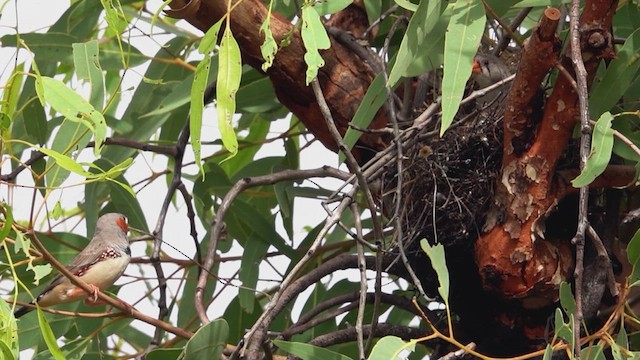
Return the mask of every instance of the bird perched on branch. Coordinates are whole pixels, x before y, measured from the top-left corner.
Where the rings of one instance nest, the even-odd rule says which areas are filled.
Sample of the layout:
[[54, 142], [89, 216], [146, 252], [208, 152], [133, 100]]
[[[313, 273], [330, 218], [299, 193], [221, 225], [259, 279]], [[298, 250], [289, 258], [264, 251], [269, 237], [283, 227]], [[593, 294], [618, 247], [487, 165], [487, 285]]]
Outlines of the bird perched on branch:
[[[72, 302], [85, 299], [85, 304], [97, 304], [97, 294], [99, 290], [104, 290], [113, 284], [123, 273], [130, 261], [131, 253], [127, 236], [128, 228], [126, 216], [118, 213], [108, 213], [98, 219], [94, 236], [90, 242], [71, 262], [66, 268], [72, 273], [88, 284], [94, 290], [91, 295], [81, 288], [76, 286], [67, 278], [61, 274], [55, 277], [51, 282], [31, 303], [33, 306], [36, 302], [41, 306], [47, 306]], [[17, 319], [34, 308], [25, 306], [15, 311], [14, 315]]]

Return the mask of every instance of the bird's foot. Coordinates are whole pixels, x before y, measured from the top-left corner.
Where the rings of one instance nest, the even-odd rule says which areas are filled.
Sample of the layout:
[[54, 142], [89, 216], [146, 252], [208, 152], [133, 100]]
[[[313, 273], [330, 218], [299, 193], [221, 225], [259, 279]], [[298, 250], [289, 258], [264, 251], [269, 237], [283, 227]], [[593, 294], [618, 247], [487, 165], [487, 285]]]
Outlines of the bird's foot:
[[85, 299], [84, 303], [89, 306], [96, 306], [106, 304], [103, 302], [98, 300], [98, 293], [100, 290], [97, 286], [90, 284], [89, 283], [89, 287], [91, 288], [90, 296]]

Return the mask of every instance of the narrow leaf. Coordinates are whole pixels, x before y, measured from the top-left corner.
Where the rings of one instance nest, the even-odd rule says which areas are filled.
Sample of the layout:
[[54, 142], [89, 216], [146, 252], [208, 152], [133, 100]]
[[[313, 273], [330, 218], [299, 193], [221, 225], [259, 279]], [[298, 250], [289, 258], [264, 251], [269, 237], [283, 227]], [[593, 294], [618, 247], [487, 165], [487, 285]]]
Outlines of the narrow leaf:
[[[380, 74], [378, 74], [369, 87], [353, 118], [352, 123], [359, 128], [367, 129], [377, 112], [384, 103], [387, 98], [387, 96], [384, 85], [384, 77]], [[346, 132], [344, 138], [344, 142], [348, 149], [351, 150], [362, 134], [362, 132], [351, 127], [349, 127]], [[339, 158], [339, 162], [342, 163], [346, 156], [340, 151]]]
[[19, 359], [18, 329], [16, 320], [12, 313], [10, 304], [4, 301], [0, 301], [0, 359], [15, 360]]
[[423, 250], [430, 258], [432, 267], [436, 271], [440, 285], [438, 289], [439, 292], [444, 301], [448, 304], [449, 286], [449, 277], [444, 248], [444, 247], [441, 243], [431, 247], [426, 239], [422, 239], [420, 243]]
[[304, 360], [351, 360], [351, 358], [336, 352], [320, 347], [314, 346], [310, 344], [297, 342], [291, 342], [280, 340], [274, 340], [274, 344], [283, 350]]
[[104, 106], [104, 96], [105, 92], [104, 77], [99, 60], [98, 42], [94, 40], [84, 43], [73, 43], [73, 53], [74, 63], [78, 77], [84, 80], [88, 80], [91, 85], [91, 92], [89, 103], [98, 109], [102, 109]]
[[572, 184], [576, 189], [588, 185], [597, 177], [604, 172], [610, 160], [612, 152], [614, 140], [613, 130], [611, 128], [613, 117], [611, 113], [605, 112], [597, 121], [594, 128], [590, 154], [587, 160], [584, 168], [579, 176], [572, 180]]
[[323, 25], [319, 15], [313, 7], [309, 6], [303, 6], [302, 11], [302, 25], [301, 34], [306, 50], [304, 59], [308, 67], [306, 74], [306, 85], [310, 84], [312, 80], [316, 77], [319, 69], [324, 66], [325, 63], [318, 50], [328, 49], [330, 46], [330, 40]]
[[[441, 12], [441, 1], [421, 1], [415, 13], [411, 18], [408, 26], [401, 43], [396, 60], [389, 74], [387, 85], [393, 87], [405, 72], [416, 56], [424, 52], [422, 44], [432, 31], [440, 16]], [[430, 43], [436, 42], [431, 37]]]
[[236, 93], [239, 87], [242, 73], [241, 55], [239, 47], [229, 27], [227, 27], [223, 35], [220, 46], [219, 55], [219, 66], [217, 82], [217, 101], [218, 125], [221, 135], [224, 147], [231, 153], [229, 157], [234, 156], [238, 150], [238, 144], [232, 123], [236, 105]]
[[41, 333], [46, 344], [54, 359], [59, 360], [65, 360], [65, 356], [60, 349], [57, 344], [55, 336], [44, 315], [43, 311], [37, 306], [37, 310], [38, 322], [40, 327]]
[[263, 71], [267, 71], [272, 65], [276, 55], [278, 48], [277, 44], [274, 38], [270, 27], [271, 11], [271, 3], [270, 1], [269, 13], [265, 20], [262, 24], [259, 30], [261, 34], [264, 34], [265, 39], [260, 48], [263, 59], [265, 60], [261, 67]]
[[189, 123], [190, 129], [192, 147], [194, 152], [195, 162], [200, 169], [200, 173], [204, 174], [204, 171], [201, 159], [201, 138], [202, 122], [204, 106], [204, 94], [207, 84], [210, 62], [210, 56], [208, 52], [198, 65], [195, 72], [191, 90], [190, 100], [191, 104], [190, 111], [190, 119]]
[[213, 51], [217, 42], [220, 28], [224, 19], [221, 19], [212, 26], [207, 31], [203, 37], [198, 47], [198, 51], [202, 54], [207, 54], [212, 51]]
[[560, 301], [562, 306], [566, 313], [570, 315], [575, 314], [576, 308], [576, 304], [569, 284], [563, 281], [560, 285]]
[[616, 53], [616, 58], [609, 63], [602, 79], [594, 84], [593, 88], [590, 92], [589, 101], [589, 109], [592, 118], [598, 118], [603, 113], [613, 108], [620, 99], [629, 89], [636, 78], [636, 75], [640, 69], [640, 29], [636, 29], [631, 35], [627, 37], [624, 44]]
[[480, 43], [486, 22], [485, 10], [481, 0], [458, 0], [455, 5], [445, 37], [444, 72], [442, 86], [442, 119], [440, 132], [441, 136], [452, 123], [457, 112], [464, 92], [465, 86], [471, 74], [473, 58]]

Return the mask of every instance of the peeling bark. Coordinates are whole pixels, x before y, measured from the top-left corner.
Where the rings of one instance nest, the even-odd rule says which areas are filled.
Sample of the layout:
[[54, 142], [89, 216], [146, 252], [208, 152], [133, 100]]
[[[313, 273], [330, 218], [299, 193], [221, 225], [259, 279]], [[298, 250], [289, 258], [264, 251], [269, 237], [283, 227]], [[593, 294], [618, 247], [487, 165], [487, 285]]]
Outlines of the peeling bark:
[[[557, 186], [556, 167], [568, 144], [578, 120], [578, 97], [572, 86], [572, 80], [560, 75], [546, 104], [541, 121], [538, 125], [535, 116], [537, 109], [532, 107], [532, 101], [542, 79], [555, 60], [554, 51], [557, 47], [557, 40], [550, 31], [555, 28], [554, 22], [558, 20], [557, 13], [548, 9], [525, 47], [522, 61], [511, 92], [507, 100], [504, 123], [505, 134], [502, 179], [497, 185], [495, 206], [488, 216], [485, 232], [476, 243], [476, 259], [485, 289], [494, 291], [503, 297], [521, 299], [525, 307], [533, 308], [546, 305], [556, 300], [558, 285], [570, 277], [573, 263], [569, 239], [545, 239], [545, 221], [562, 197], [568, 193], [566, 186]], [[613, 48], [609, 31], [616, 1], [587, 1], [581, 20], [582, 48], [590, 83], [600, 60], [613, 58]], [[523, 138], [535, 139], [521, 155], [514, 146], [514, 139]], [[565, 68], [573, 74], [569, 58], [563, 57]], [[526, 135], [533, 130], [533, 135]]]

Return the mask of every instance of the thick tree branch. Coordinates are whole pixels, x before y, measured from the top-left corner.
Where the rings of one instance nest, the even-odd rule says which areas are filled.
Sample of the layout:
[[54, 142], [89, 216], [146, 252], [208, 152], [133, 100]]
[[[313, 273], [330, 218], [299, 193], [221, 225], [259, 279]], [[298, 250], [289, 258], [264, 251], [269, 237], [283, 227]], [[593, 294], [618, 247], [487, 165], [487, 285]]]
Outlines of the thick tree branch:
[[[304, 59], [305, 50], [299, 31], [294, 29], [291, 23], [280, 16], [271, 15], [270, 27], [276, 42], [280, 44], [286, 39], [288, 45], [279, 49], [272, 67], [266, 72], [270, 79], [280, 102], [298, 116], [305, 125], [328, 149], [337, 152], [338, 146], [328, 130], [312, 91], [305, 83], [306, 65]], [[336, 41], [332, 41], [331, 48], [322, 52], [325, 65], [318, 74], [318, 78], [340, 134], [344, 135], [353, 116], [376, 73], [354, 53]], [[241, 49], [243, 62], [259, 70], [264, 62], [260, 50], [260, 46], [264, 40], [259, 28], [267, 18], [268, 12], [263, 1], [259, 0], [234, 1], [232, 13], [228, 17], [234, 35]], [[211, 0], [174, 0], [169, 5], [174, 9], [180, 9], [190, 4], [189, 10], [173, 12], [171, 16], [183, 18], [204, 32], [227, 13], [227, 1]], [[360, 164], [371, 157], [371, 153], [382, 149], [387, 146], [380, 134], [366, 133], [360, 138], [359, 146], [354, 147], [353, 153]], [[376, 129], [385, 127], [387, 122], [384, 112], [379, 112], [370, 127]]]

